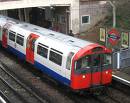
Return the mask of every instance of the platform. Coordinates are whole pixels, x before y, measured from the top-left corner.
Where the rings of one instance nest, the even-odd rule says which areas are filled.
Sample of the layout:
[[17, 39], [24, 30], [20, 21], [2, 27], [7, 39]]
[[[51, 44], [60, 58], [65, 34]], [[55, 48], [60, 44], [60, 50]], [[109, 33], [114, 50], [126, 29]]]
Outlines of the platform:
[[114, 69], [113, 74], [112, 77], [113, 75], [113, 80], [115, 80], [124, 84], [130, 86], [130, 66], [129, 68], [125, 68], [120, 70], [115, 70]]

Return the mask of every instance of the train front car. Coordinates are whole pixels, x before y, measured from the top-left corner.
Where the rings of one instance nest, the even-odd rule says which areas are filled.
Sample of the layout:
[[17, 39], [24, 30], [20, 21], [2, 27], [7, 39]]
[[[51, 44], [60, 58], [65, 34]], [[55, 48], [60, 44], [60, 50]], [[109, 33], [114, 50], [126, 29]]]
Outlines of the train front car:
[[93, 87], [103, 86], [111, 83], [112, 77], [112, 73], [111, 50], [106, 48], [106, 47], [98, 45], [99, 44], [90, 44], [84, 48], [80, 49], [75, 55], [72, 61], [72, 66], [71, 83], [71, 87], [74, 89], [80, 90], [81, 89], [87, 89]]

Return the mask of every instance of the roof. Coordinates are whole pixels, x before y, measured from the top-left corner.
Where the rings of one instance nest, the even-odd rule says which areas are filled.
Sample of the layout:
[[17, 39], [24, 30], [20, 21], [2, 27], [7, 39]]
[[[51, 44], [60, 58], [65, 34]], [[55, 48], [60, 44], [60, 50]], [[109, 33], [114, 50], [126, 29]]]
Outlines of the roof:
[[16, 25], [24, 29], [29, 30], [35, 33], [39, 34], [43, 36], [47, 36], [45, 37], [50, 38], [54, 40], [57, 40], [68, 45], [74, 46], [75, 47], [82, 48], [90, 44], [94, 44], [92, 42], [83, 40], [73, 37], [67, 35], [62, 33], [57, 32], [47, 29], [34, 25], [27, 23], [20, 23]]
[[47, 29], [34, 25], [27, 23], [18, 21], [14, 19], [3, 16], [0, 16], [2, 19], [2, 17], [6, 19], [8, 21], [14, 21], [16, 23], [15, 26], [19, 26], [17, 27], [22, 28], [33, 33], [39, 34], [45, 37], [50, 38], [55, 41], [60, 41], [60, 42], [73, 47], [81, 49], [82, 48], [86, 47], [88, 45], [93, 44], [92, 42], [83, 40], [70, 36], [67, 35], [62, 33], [57, 32]]

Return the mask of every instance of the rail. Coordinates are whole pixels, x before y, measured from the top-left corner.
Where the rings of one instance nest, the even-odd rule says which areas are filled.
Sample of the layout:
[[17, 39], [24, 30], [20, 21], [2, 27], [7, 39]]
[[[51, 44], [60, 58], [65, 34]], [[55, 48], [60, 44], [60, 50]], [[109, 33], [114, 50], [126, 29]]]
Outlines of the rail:
[[[34, 90], [32, 90], [27, 86], [23, 83], [18, 80], [17, 77], [16, 77], [9, 72], [11, 71], [8, 71], [5, 69], [6, 67], [1, 61], [2, 67], [0, 67], [0, 68], [5, 74], [9, 76], [9, 78], [13, 78], [11, 79], [15, 81], [15, 84], [16, 82], [18, 86], [23, 89], [31, 95], [32, 95], [34, 99], [35, 96], [35, 100], [36, 98], [38, 102], [39, 101], [41, 103], [45, 103], [45, 100], [44, 100], [34, 92], [32, 91]], [[27, 101], [21, 94], [19, 94], [17, 89], [9, 83], [2, 77], [0, 75], [0, 81], [1, 81], [13, 91], [14, 94], [15, 92], [15, 96], [16, 94], [18, 98], [19, 96], [19, 99], [25, 103], [28, 103], [28, 99]]]

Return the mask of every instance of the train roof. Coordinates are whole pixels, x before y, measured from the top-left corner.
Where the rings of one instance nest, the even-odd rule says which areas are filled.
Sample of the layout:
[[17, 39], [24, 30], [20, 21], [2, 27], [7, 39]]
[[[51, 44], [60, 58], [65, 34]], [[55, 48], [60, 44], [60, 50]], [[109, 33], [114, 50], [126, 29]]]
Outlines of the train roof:
[[25, 30], [29, 31], [33, 33], [39, 34], [47, 38], [49, 38], [53, 40], [60, 41], [61, 43], [65, 43], [65, 44], [76, 48], [80, 48], [79, 49], [91, 44], [93, 44], [93, 42], [82, 40], [75, 37], [69, 36], [62, 33], [57, 32], [47, 29], [34, 25], [27, 23], [16, 20], [8, 17], [3, 16], [0, 16], [0, 19], [3, 17], [3, 18], [8, 20], [9, 21], [16, 22], [14, 23], [15, 25], [16, 26]]
[[20, 23], [18, 20], [4, 16], [0, 15], [0, 22], [2, 23], [6, 23], [15, 24]]
[[33, 32], [39, 34], [48, 38], [50, 38], [54, 40], [57, 40], [68, 45], [74, 46], [75, 47], [82, 48], [90, 44], [94, 44], [92, 42], [83, 40], [73, 37], [66, 35], [62, 33], [57, 32], [47, 29], [34, 25], [26, 23], [21, 23], [16, 25], [19, 26], [19, 27]]

